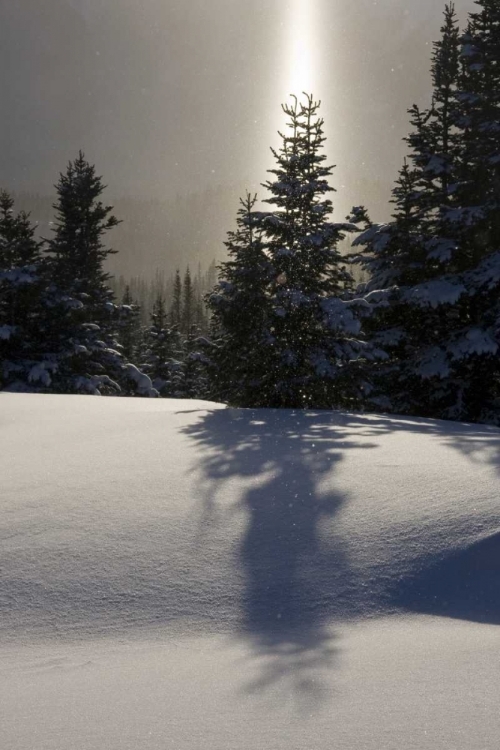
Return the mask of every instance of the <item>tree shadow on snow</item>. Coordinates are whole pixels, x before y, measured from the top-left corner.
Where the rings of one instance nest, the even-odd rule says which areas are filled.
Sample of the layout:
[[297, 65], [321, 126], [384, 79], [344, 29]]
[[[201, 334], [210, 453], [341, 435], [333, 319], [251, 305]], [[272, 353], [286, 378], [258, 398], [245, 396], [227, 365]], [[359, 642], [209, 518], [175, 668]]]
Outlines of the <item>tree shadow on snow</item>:
[[423, 570], [398, 583], [391, 592], [392, 605], [405, 610], [425, 614], [491, 624], [500, 625], [500, 533], [496, 533], [431, 563]]
[[[500, 625], [500, 532], [495, 532], [471, 542], [465, 542], [461, 547], [430, 558], [422, 568], [418, 567], [407, 576], [389, 584], [386, 593], [388, 606], [392, 609], [489, 624]], [[373, 426], [381, 432], [398, 430], [426, 435], [464, 455], [470, 462], [493, 468], [500, 474], [500, 432], [498, 428], [477, 424], [469, 424], [404, 417], [389, 417], [379, 416]], [[471, 514], [474, 514], [473, 501], [471, 497]], [[500, 512], [497, 524], [500, 528]]]
[[[469, 460], [500, 469], [500, 430], [490, 427], [408, 417], [279, 410], [226, 410], [205, 412], [197, 423], [185, 429], [188, 435], [207, 449], [203, 470], [207, 483], [204, 499], [203, 526], [220, 520], [215, 493], [221, 480], [261, 478], [245, 491], [239, 505], [246, 513], [248, 521], [237, 557], [245, 582], [242, 604], [241, 634], [252, 642], [256, 654], [264, 658], [261, 675], [249, 689], [260, 689], [288, 675], [301, 691], [314, 690], [308, 676], [319, 665], [332, 666], [337, 649], [327, 624], [358, 615], [353, 606], [372, 608], [370, 601], [361, 602], [355, 574], [350, 563], [346, 541], [336, 536], [331, 521], [349, 499], [337, 493], [322, 494], [321, 481], [332, 473], [350, 447], [377, 448], [377, 438], [393, 431], [424, 435], [465, 455]], [[379, 592], [385, 611], [402, 610], [500, 624], [500, 534], [494, 534], [425, 562], [423, 569], [416, 558], [414, 571], [401, 580], [388, 580]], [[329, 535], [321, 533], [328, 522]]]
[[245, 511], [246, 526], [235, 560], [243, 579], [239, 636], [251, 645], [252, 659], [258, 667], [258, 675], [244, 690], [257, 693], [277, 683], [289, 684], [300, 696], [317, 701], [321, 696], [320, 669], [333, 669], [338, 653], [331, 625], [350, 603], [356, 582], [349, 564], [346, 543], [336, 536], [329, 523], [348, 500], [344, 495], [321, 491], [321, 481], [332, 474], [349, 447], [375, 447], [367, 441], [357, 443], [348, 417], [334, 413], [279, 410], [227, 410], [205, 412], [195, 424], [185, 428], [185, 432], [206, 450], [202, 468], [205, 482], [202, 528], [225, 522], [215, 494], [223, 483], [238, 478], [242, 496], [226, 513]]

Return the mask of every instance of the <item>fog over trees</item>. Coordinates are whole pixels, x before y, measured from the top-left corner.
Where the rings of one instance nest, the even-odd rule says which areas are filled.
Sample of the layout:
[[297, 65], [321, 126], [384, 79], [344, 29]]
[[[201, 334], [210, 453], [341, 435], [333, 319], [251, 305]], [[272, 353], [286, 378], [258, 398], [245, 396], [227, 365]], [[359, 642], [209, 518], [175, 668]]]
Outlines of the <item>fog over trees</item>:
[[[303, 89], [288, 88], [286, 72], [289, 67], [288, 31], [301, 0], [278, 1], [186, 0], [56, 0], [0, 0], [0, 58], [4, 72], [0, 84], [4, 115], [0, 122], [0, 168], [2, 186], [11, 192], [42, 195], [46, 208], [53, 202], [54, 174], [82, 149], [105, 177], [111, 200], [124, 222], [114, 235], [121, 248], [120, 271], [129, 277], [141, 273], [150, 277], [157, 268], [175, 270], [185, 252], [185, 262], [208, 264], [219, 252], [245, 190], [256, 191], [272, 161], [269, 146], [278, 146], [276, 131], [281, 125], [279, 103]], [[306, 88], [322, 101], [329, 162], [337, 165], [335, 209], [341, 219], [354, 203], [366, 203], [377, 220], [388, 219], [391, 183], [405, 152], [406, 110], [415, 100], [427, 105], [430, 95], [428, 62], [432, 41], [439, 33], [441, 5], [433, 0], [340, 1], [310, 0], [307, 4], [314, 27], [317, 69], [313, 83]], [[193, 201], [188, 220], [181, 216], [183, 250], [178, 243], [179, 230], [172, 216], [178, 194], [186, 206]], [[50, 221], [50, 209], [38, 212], [21, 200], [18, 206], [31, 210], [34, 221]], [[473, 0], [459, 0], [456, 6], [462, 17], [473, 8]]]

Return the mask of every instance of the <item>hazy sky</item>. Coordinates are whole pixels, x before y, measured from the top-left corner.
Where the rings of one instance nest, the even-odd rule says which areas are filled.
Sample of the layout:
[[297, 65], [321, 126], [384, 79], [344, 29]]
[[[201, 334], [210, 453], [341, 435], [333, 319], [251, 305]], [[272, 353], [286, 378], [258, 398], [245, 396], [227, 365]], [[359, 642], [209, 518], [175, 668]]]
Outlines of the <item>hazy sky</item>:
[[[425, 104], [429, 94], [429, 61], [432, 40], [437, 37], [444, 3], [434, 0], [152, 0], [0, 0], [1, 183], [7, 188], [49, 192], [59, 173], [82, 147], [104, 176], [111, 195], [130, 194], [162, 196], [199, 190], [212, 183], [256, 187], [270, 165], [269, 146], [278, 144], [276, 130], [284, 124], [280, 106], [291, 87], [307, 86], [322, 99], [328, 139], [327, 149], [330, 160], [338, 165], [333, 182], [338, 189], [337, 209], [342, 215], [352, 203], [368, 202], [374, 214], [381, 213], [406, 148], [400, 141], [408, 130], [406, 110], [414, 101]], [[473, 6], [472, 0], [457, 0], [462, 19]]]

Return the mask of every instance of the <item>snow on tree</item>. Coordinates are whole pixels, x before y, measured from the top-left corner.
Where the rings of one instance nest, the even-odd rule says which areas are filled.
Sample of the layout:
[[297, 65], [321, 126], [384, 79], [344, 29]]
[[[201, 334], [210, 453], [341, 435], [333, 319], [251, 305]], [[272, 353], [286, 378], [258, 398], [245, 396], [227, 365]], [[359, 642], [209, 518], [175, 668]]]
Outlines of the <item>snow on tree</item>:
[[178, 369], [176, 378], [171, 380], [177, 384], [174, 393], [176, 397], [185, 398], [205, 398], [208, 394], [208, 379], [206, 350], [208, 343], [207, 339], [202, 335], [200, 316], [197, 299], [189, 268], [188, 266], [184, 279], [183, 288], [183, 299], [181, 328], [182, 352], [182, 360]]
[[447, 6], [441, 40], [435, 44], [432, 68], [434, 92], [433, 103], [429, 111], [410, 110], [414, 130], [407, 140], [411, 147], [410, 166], [405, 164], [393, 194], [396, 209], [391, 222], [384, 226], [372, 225], [362, 211], [358, 215], [366, 224], [365, 231], [353, 244], [365, 247], [359, 259], [371, 275], [365, 291], [375, 315], [366, 324], [376, 344], [384, 347], [390, 358], [379, 366], [374, 403], [390, 410], [435, 417], [498, 423], [500, 419], [500, 255], [498, 251], [500, 235], [500, 157], [497, 164], [500, 123], [499, 92], [500, 9], [498, 3], [480, 2], [481, 12], [472, 15], [466, 35], [460, 40], [453, 6]]
[[128, 363], [137, 361], [138, 360], [142, 334], [140, 320], [140, 308], [133, 298], [130, 290], [130, 286], [127, 284], [118, 311], [117, 333], [120, 344], [120, 350], [124, 358]]
[[326, 195], [334, 190], [328, 183], [333, 168], [325, 165], [323, 121], [318, 115], [320, 103], [308, 95], [302, 104], [294, 97], [292, 105], [284, 105], [283, 110], [288, 118], [288, 132], [281, 134], [282, 144], [278, 151], [272, 150], [277, 166], [269, 171], [273, 177], [263, 185], [272, 196], [264, 201], [274, 207], [272, 211], [256, 213], [257, 227], [261, 230], [272, 275], [265, 293], [268, 297], [263, 343], [257, 355], [262, 362], [261, 381], [257, 405], [288, 407], [313, 407], [352, 406], [361, 394], [352, 364], [366, 353], [366, 347], [360, 339], [360, 324], [356, 314], [356, 301], [350, 300], [349, 295], [353, 282], [338, 247], [339, 242], [354, 228], [352, 224], [331, 222], [332, 202]]
[[265, 248], [262, 228], [254, 211], [257, 197], [247, 194], [245, 199], [241, 199], [236, 222], [237, 230], [229, 232], [226, 243], [229, 259], [219, 267], [219, 280], [207, 300], [212, 315], [211, 326], [212, 344], [207, 353], [209, 358], [210, 388], [211, 397], [217, 400], [227, 401], [235, 405], [247, 405], [257, 403], [260, 397], [265, 368], [262, 359], [262, 352], [265, 348], [268, 335], [267, 324], [269, 313], [269, 290], [273, 275], [273, 269]]
[[461, 328], [451, 342], [451, 358], [456, 362], [461, 384], [457, 398], [467, 419], [500, 423], [500, 139], [500, 4], [495, 0], [478, 0], [478, 12], [471, 13], [468, 27], [462, 40], [461, 55], [463, 70], [459, 86], [456, 124], [460, 129], [462, 142], [456, 188], [446, 218], [457, 242], [458, 250], [455, 254], [455, 265], [461, 282], [466, 289], [462, 302]]
[[176, 326], [169, 326], [166, 304], [161, 292], [154, 301], [150, 325], [145, 331], [145, 337], [144, 341], [145, 353], [142, 360], [143, 368], [151, 378], [153, 385], [159, 392], [163, 396], [173, 397], [181, 388], [182, 373], [181, 368], [181, 362], [183, 354], [181, 336]]
[[130, 363], [126, 363], [118, 350], [119, 345], [116, 336], [116, 323], [120, 308], [113, 301], [113, 295], [107, 283], [110, 276], [103, 270], [104, 261], [113, 250], [105, 246], [103, 240], [106, 233], [119, 223], [112, 213], [112, 208], [103, 204], [100, 199], [105, 185], [81, 152], [76, 160], [69, 163], [66, 173], [60, 175], [57, 190], [55, 233], [48, 243], [50, 273], [61, 291], [52, 321], [51, 339], [56, 367], [50, 389], [61, 392], [78, 392], [94, 394], [129, 392], [145, 395], [155, 395], [151, 380]]
[[282, 107], [288, 118], [288, 132], [281, 135], [282, 145], [278, 151], [272, 150], [277, 166], [269, 171], [273, 177], [264, 184], [271, 196], [264, 201], [274, 208], [270, 211], [254, 211], [256, 199], [247, 196], [238, 215], [237, 232], [229, 234], [227, 245], [231, 261], [221, 266], [219, 281], [208, 302], [213, 315], [214, 345], [210, 356], [215, 392], [232, 403], [246, 406], [309, 407], [353, 406], [361, 397], [362, 385], [356, 363], [373, 354], [361, 338], [357, 307], [361, 301], [350, 298], [353, 281], [338, 247], [339, 243], [355, 226], [349, 223], [336, 224], [331, 221], [332, 203], [326, 195], [334, 189], [327, 183], [333, 168], [325, 165], [323, 121], [318, 115], [320, 103], [307, 95], [303, 104], [293, 97], [293, 103]]
[[209, 359], [206, 351], [210, 344], [206, 337], [199, 335], [197, 328], [193, 326], [191, 332], [185, 340], [183, 358], [179, 365], [179, 369], [177, 375], [177, 381], [172, 380], [176, 387], [174, 393], [175, 397], [180, 398], [199, 399], [208, 398], [210, 393], [208, 369]]
[[50, 384], [54, 364], [45, 346], [44, 336], [46, 319], [54, 300], [47, 291], [40, 243], [35, 238], [35, 228], [31, 223], [28, 215], [23, 212], [15, 214], [13, 198], [4, 190], [0, 194], [0, 390], [32, 391]]
[[[442, 308], [436, 293], [430, 300], [428, 294], [424, 304], [418, 304], [423, 286], [440, 273], [437, 261], [429, 264], [422, 224], [422, 212], [418, 188], [419, 172], [405, 161], [393, 190], [392, 202], [395, 207], [391, 221], [384, 225], [373, 225], [363, 209], [357, 209], [350, 219], [365, 223], [365, 230], [353, 243], [353, 248], [364, 246], [363, 253], [352, 257], [369, 272], [369, 281], [362, 286], [368, 306], [364, 311], [364, 329], [372, 344], [388, 355], [373, 363], [369, 377], [371, 390], [367, 398], [367, 405], [401, 413], [432, 414], [431, 395], [427, 378], [420, 377], [418, 372], [428, 346], [442, 335]], [[448, 334], [445, 330], [444, 337], [446, 343]]]

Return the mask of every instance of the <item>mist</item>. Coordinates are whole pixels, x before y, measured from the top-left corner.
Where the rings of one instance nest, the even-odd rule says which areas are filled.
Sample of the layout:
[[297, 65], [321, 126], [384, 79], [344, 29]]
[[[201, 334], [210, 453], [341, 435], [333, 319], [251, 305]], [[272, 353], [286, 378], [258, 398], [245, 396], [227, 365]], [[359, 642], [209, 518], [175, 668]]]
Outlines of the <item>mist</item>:
[[[43, 0], [0, 0], [1, 121], [0, 186], [15, 193], [51, 195], [58, 174], [81, 148], [105, 179], [109, 201], [140, 200], [159, 205], [158, 216], [171, 215], [182, 196], [197, 196], [198, 203], [205, 201], [204, 228], [198, 216], [182, 216], [193, 225], [183, 251], [181, 239], [168, 243], [167, 219], [143, 219], [142, 230], [125, 222], [113, 237], [115, 248], [128, 247], [121, 260], [126, 273], [151, 273], [155, 266], [210, 260], [224, 254], [223, 240], [244, 189], [265, 192], [259, 187], [272, 163], [270, 147], [279, 145], [278, 129], [285, 126], [280, 105], [292, 91], [291, 69], [297, 68], [296, 83], [300, 86], [301, 60], [291, 60], [299, 35], [311, 54], [307, 84], [323, 104], [329, 161], [337, 166], [333, 178], [335, 216], [342, 219], [353, 204], [366, 204], [375, 220], [388, 218], [391, 187], [407, 149], [402, 139], [408, 132], [407, 108], [416, 102], [425, 106], [429, 100], [432, 41], [438, 38], [444, 4], [433, 0], [357, 0], [287, 0], [188, 0]], [[470, 0], [456, 2], [462, 21], [475, 4]], [[148, 222], [157, 223], [153, 238], [148, 235]], [[121, 262], [118, 254], [112, 262], [118, 271]], [[298, 22], [299, 5], [305, 18]]]

